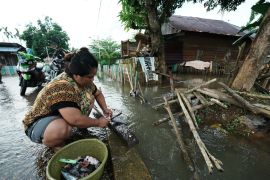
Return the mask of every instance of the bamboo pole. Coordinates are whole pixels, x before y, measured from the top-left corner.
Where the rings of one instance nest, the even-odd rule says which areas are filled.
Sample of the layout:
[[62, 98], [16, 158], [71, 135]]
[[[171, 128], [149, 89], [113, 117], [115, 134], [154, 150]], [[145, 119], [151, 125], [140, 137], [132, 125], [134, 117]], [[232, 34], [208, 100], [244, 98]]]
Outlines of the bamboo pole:
[[213, 102], [218, 105], [226, 109], [228, 109], [228, 106], [221, 102], [217, 99], [213, 98], [210, 98], [210, 101]]
[[[170, 105], [171, 104], [177, 102], [178, 100], [174, 98], [177, 98], [175, 94], [173, 97], [171, 97], [167, 98], [167, 99]], [[164, 106], [164, 102], [157, 104], [153, 106], [152, 107], [152, 108], [157, 109], [163, 106]], [[181, 88], [176, 89], [179, 91], [180, 91], [184, 90]], [[191, 94], [192, 95], [191, 98], [195, 97], [195, 95]], [[156, 99], [160, 98], [164, 98], [162, 97], [157, 97]]]
[[199, 100], [202, 104], [207, 105], [208, 102], [199, 92], [195, 91], [192, 93], [196, 96], [197, 100], [198, 98]]
[[[239, 107], [244, 107], [241, 104], [230, 96], [224, 93], [222, 93], [218, 91], [211, 90], [206, 88], [203, 89], [205, 90], [197, 89], [197, 91], [199, 91], [201, 93], [220, 100], [223, 101], [225, 101], [231, 104], [235, 105]], [[255, 107], [259, 112], [261, 114], [269, 118], [270, 118], [270, 111], [266, 110], [266, 109], [258, 107]]]
[[137, 91], [137, 85], [138, 77], [138, 73], [135, 69], [134, 85], [134, 91]]
[[263, 99], [269, 99], [270, 101], [270, 96], [269, 95], [255, 94], [246, 92], [234, 91], [237, 93], [241, 95], [245, 95], [246, 96], [258, 98]]
[[140, 82], [138, 80], [138, 85], [140, 93], [140, 94], [139, 96], [142, 100], [144, 104], [146, 102], [144, 96], [144, 95], [141, 88]]
[[206, 147], [204, 143], [202, 144], [207, 154], [211, 160], [215, 165], [217, 169], [221, 172], [225, 171], [224, 170], [221, 166], [223, 165], [222, 161], [221, 161], [213, 156]]
[[218, 91], [214, 91], [210, 89], [205, 88], [203, 89], [197, 89], [196, 91], [200, 92], [201, 93], [216, 99], [218, 99], [222, 101], [224, 101], [237, 106], [241, 107], [240, 103], [239, 103], [230, 96], [224, 93]]
[[130, 84], [131, 90], [131, 91], [135, 90], [133, 88], [133, 85], [128, 71], [128, 68], [126, 68], [128, 79]]
[[205, 161], [208, 168], [209, 173], [212, 174], [213, 170], [213, 165], [207, 154], [206, 149], [205, 151], [205, 146], [202, 144], [204, 144], [201, 139], [198, 133], [188, 112], [185, 107], [180, 95], [178, 91], [176, 89], [175, 93], [176, 92], [180, 105], [187, 119], [187, 122], [194, 137], [198, 146]]
[[259, 113], [257, 109], [251, 104], [239, 95], [234, 92], [233, 90], [223, 83], [222, 82], [218, 82], [218, 84], [219, 84], [235, 99], [246, 108], [255, 114], [258, 114]]
[[196, 121], [196, 118], [194, 112], [193, 113], [192, 108], [186, 97], [183, 95], [185, 94], [179, 93], [184, 102], [185, 103], [189, 113], [190, 114], [194, 124], [196, 127], [196, 129], [199, 129], [199, 127]]
[[183, 93], [187, 94], [193, 92], [193, 91], [202, 87], [210, 84], [216, 81], [218, 79], [215, 78], [211, 80], [197, 86], [191, 89], [186, 91], [186, 92]]
[[270, 111], [270, 106], [258, 103], [257, 103], [253, 104], [253, 105], [259, 108], [262, 108], [267, 110]]
[[[167, 116], [154, 122], [152, 125], [156, 126], [168, 121], [169, 121], [169, 118], [171, 117]], [[203, 108], [213, 104], [211, 101], [209, 104], [203, 105], [204, 104], [197, 105], [192, 107], [192, 111], [195, 111]], [[178, 112], [172, 115], [177, 116], [181, 116], [185, 114], [182, 112]]]
[[[163, 103], [155, 104], [157, 105], [152, 106], [152, 108], [157, 109], [165, 105], [164, 101]], [[175, 99], [173, 100], [168, 101], [169, 104], [175, 103], [179, 100]]]
[[173, 127], [174, 130], [177, 138], [177, 141], [179, 145], [181, 151], [184, 159], [189, 168], [193, 173], [194, 169], [194, 168], [191, 160], [186, 149], [185, 144], [183, 140], [182, 130], [181, 127], [177, 127], [176, 122], [176, 121], [173, 115], [170, 107], [168, 102], [166, 98], [164, 97], [165, 104], [164, 107], [167, 111], [171, 119], [171, 120]]

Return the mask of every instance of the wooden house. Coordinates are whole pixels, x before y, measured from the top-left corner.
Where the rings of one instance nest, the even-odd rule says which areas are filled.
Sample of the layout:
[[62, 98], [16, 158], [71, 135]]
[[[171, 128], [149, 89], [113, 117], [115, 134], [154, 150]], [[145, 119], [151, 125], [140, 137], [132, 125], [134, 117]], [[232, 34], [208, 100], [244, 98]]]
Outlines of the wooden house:
[[3, 65], [2, 72], [3, 75], [7, 74], [14, 75], [15, 73], [16, 66], [18, 62], [17, 55], [16, 56], [17, 51], [25, 51], [25, 48], [19, 44], [18, 43], [0, 42], [0, 63]]
[[[178, 16], [174, 15], [169, 18], [169, 21], [162, 26], [162, 33], [164, 37], [164, 44], [165, 60], [167, 65], [181, 64], [181, 63], [189, 61], [197, 60], [210, 62], [211, 60], [213, 63], [213, 70], [216, 71], [222, 70], [224, 74], [225, 73], [230, 73], [231, 69], [235, 66], [239, 50], [238, 46], [232, 46], [233, 42], [243, 35], [245, 34], [243, 33], [238, 34], [240, 28], [236, 26], [226, 22], [219, 20], [204, 19], [202, 18], [194, 17]], [[251, 39], [247, 41], [247, 45], [244, 51], [244, 55], [248, 50], [252, 41]], [[244, 57], [240, 57], [240, 61], [244, 61]]]

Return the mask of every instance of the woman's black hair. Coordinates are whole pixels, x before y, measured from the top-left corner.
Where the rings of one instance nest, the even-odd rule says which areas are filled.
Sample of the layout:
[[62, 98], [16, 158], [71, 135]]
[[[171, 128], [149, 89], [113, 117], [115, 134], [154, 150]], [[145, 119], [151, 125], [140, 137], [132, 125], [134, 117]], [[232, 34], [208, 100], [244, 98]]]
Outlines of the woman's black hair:
[[70, 61], [69, 65], [68, 66], [65, 70], [65, 71], [69, 76], [76, 75], [84, 76], [89, 74], [92, 68], [96, 68], [98, 67], [98, 63], [96, 59], [95, 58], [86, 47], [82, 47], [78, 52], [74, 53], [70, 53], [65, 56], [65, 61]]

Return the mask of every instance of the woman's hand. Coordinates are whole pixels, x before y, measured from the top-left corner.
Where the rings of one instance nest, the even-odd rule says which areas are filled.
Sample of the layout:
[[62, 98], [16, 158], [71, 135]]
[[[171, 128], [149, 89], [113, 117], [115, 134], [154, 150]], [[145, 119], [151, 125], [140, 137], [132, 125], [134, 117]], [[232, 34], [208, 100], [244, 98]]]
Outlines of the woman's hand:
[[103, 127], [107, 127], [110, 121], [110, 117], [108, 118], [106, 118], [103, 116], [99, 118], [98, 121], [98, 127], [105, 128]]
[[113, 114], [111, 109], [107, 108], [106, 107], [103, 111], [104, 116], [107, 118], [109, 117], [110, 119], [112, 117], [112, 113]]

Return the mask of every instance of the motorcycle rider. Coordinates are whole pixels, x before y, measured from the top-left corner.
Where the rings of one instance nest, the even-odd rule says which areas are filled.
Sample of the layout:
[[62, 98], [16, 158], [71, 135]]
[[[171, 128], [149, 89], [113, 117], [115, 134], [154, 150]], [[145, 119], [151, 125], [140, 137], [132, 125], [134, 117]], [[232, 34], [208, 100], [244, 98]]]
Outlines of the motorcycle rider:
[[25, 52], [21, 52], [21, 51], [17, 53], [21, 56], [21, 58], [19, 62], [20, 63], [22, 63], [32, 61], [31, 64], [32, 62], [32, 67], [35, 67], [33, 71], [31, 73], [34, 77], [34, 79], [38, 80], [38, 81], [46, 78], [45, 77], [45, 76], [43, 72], [42, 73], [42, 68], [38, 68], [37, 65], [37, 60], [40, 60], [40, 58], [36, 56], [34, 56], [32, 50], [29, 48], [26, 49], [26, 54]]

